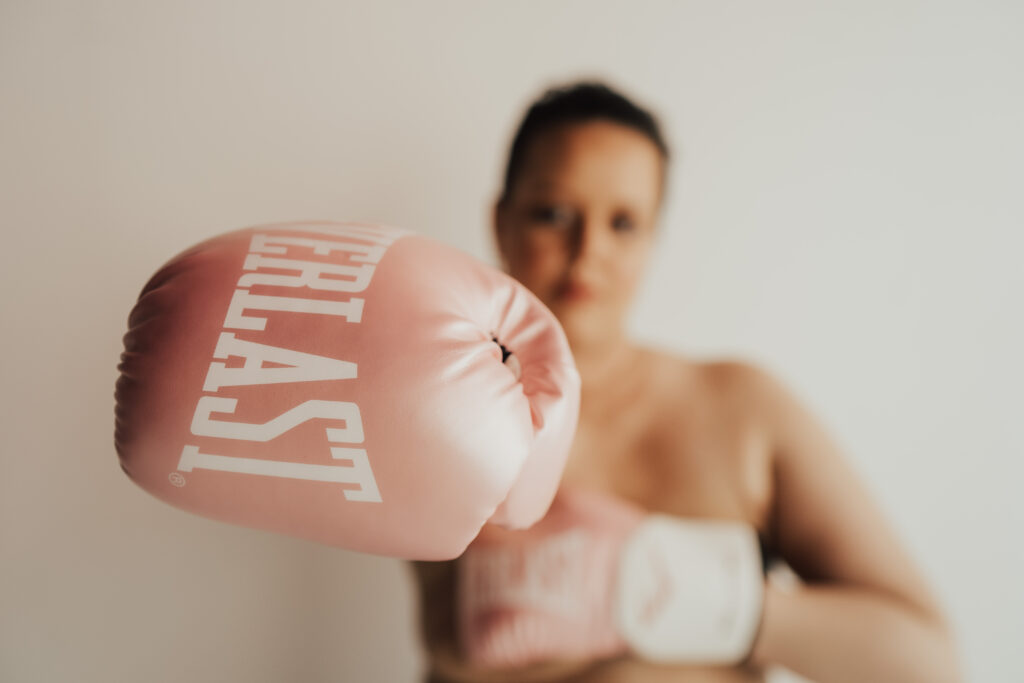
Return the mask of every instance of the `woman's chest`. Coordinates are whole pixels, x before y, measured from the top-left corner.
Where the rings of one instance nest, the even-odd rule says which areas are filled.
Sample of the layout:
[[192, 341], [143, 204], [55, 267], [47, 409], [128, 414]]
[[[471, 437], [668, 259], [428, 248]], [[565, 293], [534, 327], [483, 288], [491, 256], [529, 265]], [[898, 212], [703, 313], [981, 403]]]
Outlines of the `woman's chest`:
[[715, 401], [687, 401], [679, 398], [654, 395], [637, 398], [619, 405], [615, 410], [583, 413], [563, 479], [564, 484], [597, 489], [637, 503], [652, 511], [681, 516], [743, 520], [764, 531], [772, 493], [771, 461], [767, 439], [742, 415]]

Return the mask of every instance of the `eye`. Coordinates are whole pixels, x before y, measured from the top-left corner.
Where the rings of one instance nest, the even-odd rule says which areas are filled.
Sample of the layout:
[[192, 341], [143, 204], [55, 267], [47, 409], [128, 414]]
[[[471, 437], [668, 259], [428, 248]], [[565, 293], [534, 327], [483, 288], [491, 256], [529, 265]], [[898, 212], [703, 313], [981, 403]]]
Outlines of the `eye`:
[[574, 212], [566, 206], [554, 204], [541, 204], [533, 207], [529, 213], [530, 221], [535, 224], [553, 227], [569, 227], [574, 219]]
[[617, 232], [633, 232], [636, 228], [636, 223], [629, 214], [621, 213], [615, 215], [612, 221], [612, 227]]

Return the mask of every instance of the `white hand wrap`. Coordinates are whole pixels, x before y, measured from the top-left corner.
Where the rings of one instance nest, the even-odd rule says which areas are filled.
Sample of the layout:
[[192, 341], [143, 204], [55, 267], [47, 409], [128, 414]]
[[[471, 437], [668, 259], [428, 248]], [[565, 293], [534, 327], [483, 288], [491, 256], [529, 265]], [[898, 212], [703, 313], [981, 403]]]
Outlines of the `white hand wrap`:
[[618, 631], [634, 653], [645, 659], [664, 663], [677, 662], [718, 664], [737, 663], [749, 654], [758, 630], [762, 611], [764, 582], [759, 544], [755, 530], [747, 524], [710, 520], [685, 520], [664, 515], [651, 515], [628, 536], [621, 554], [615, 594], [614, 617]]

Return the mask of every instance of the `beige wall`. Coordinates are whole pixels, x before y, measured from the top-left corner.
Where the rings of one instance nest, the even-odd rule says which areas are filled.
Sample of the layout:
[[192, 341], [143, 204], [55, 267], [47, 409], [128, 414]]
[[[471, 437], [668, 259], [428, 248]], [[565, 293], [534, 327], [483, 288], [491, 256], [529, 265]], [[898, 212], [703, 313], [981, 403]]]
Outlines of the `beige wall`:
[[171, 509], [135, 488], [119, 471], [112, 446], [112, 391], [127, 312], [146, 277], [174, 252], [212, 233], [253, 223], [313, 217], [376, 220], [413, 227], [492, 259], [486, 216], [511, 128], [526, 100], [552, 81], [585, 74], [605, 76], [659, 109], [680, 153], [663, 240], [632, 321], [640, 338], [700, 355], [737, 354], [765, 364], [789, 381], [831, 427], [919, 559], [955, 619], [973, 681], [1024, 680], [1018, 648], [1024, 610], [1021, 401], [1024, 380], [1021, 270], [1024, 12], [1011, 2], [513, 2], [342, 3], [338, 2], [22, 2], [0, 1], [0, 322], [0, 445], [0, 681], [411, 681], [419, 666], [411, 617], [411, 589], [402, 565], [215, 523]]

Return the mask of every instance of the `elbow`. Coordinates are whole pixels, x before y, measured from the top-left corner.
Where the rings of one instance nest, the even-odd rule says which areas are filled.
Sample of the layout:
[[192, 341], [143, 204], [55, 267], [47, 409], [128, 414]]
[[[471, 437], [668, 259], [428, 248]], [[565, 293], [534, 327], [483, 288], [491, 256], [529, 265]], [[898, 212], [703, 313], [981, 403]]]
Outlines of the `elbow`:
[[954, 635], [949, 625], [943, 620], [936, 625], [935, 641], [936, 641], [935, 649], [937, 653], [935, 672], [925, 680], [935, 681], [943, 683], [963, 683], [964, 679], [962, 673]]
[[902, 599], [893, 603], [902, 614], [900, 619], [889, 622], [889, 628], [883, 629], [894, 660], [899, 662], [900, 675], [895, 676], [893, 680], [908, 683], [963, 683], [964, 679], [960, 666], [954, 630], [950, 622], [937, 603], [933, 601], [914, 601]]
[[961, 671], [954, 633], [948, 621], [940, 614], [931, 614], [921, 624], [922, 628], [916, 643], [906, 642], [905, 654], [907, 666], [913, 671], [905, 680], [915, 683], [963, 683], [964, 679]]

